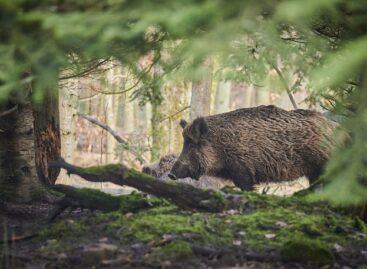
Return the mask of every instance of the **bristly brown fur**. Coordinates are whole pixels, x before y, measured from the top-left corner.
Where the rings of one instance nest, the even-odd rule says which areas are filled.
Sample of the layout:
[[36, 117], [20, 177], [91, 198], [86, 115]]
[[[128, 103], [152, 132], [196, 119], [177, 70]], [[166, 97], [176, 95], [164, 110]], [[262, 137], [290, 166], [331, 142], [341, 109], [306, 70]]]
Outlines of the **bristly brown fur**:
[[218, 176], [231, 179], [241, 189], [251, 190], [255, 184], [270, 182], [276, 182], [293, 180], [306, 175], [311, 182], [318, 178], [329, 157], [333, 146], [332, 135], [335, 127], [331, 124], [318, 112], [300, 109], [288, 111], [272, 106], [260, 106], [253, 108], [245, 108], [226, 113], [196, 119], [185, 127], [183, 131], [184, 141], [183, 149], [171, 172], [179, 178], [187, 176], [198, 178], [203, 174]]

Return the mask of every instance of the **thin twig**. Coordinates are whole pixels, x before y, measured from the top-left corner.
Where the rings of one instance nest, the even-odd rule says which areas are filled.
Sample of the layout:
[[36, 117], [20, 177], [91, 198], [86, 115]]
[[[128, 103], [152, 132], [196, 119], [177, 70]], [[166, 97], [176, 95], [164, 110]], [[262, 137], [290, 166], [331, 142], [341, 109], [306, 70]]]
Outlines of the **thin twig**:
[[124, 144], [128, 144], [126, 140], [125, 140], [119, 135], [109, 126], [108, 125], [103, 123], [99, 121], [95, 118], [87, 115], [78, 113], [78, 117], [79, 116], [100, 127], [110, 133], [119, 143]]
[[279, 37], [283, 40], [286, 41], [297, 42], [295, 43], [305, 44], [306, 42], [306, 41], [299, 38], [291, 37]]
[[162, 119], [160, 122], [162, 122], [168, 119], [172, 118], [177, 115], [190, 108], [190, 106], [185, 106], [185, 107], [174, 113]]
[[137, 87], [139, 84], [144, 78], [144, 76], [150, 72], [155, 64], [157, 63], [160, 58], [159, 56], [155, 61], [152, 62], [149, 66], [142, 70], [140, 72], [137, 77], [137, 80], [133, 85], [126, 89], [126, 88], [120, 91], [100, 91], [95, 89], [91, 89], [94, 91], [102, 94], [109, 95], [122, 94], [130, 91]]
[[115, 131], [109, 126], [108, 125], [101, 122], [95, 118], [87, 115], [78, 113], [78, 117], [79, 116], [100, 127], [105, 130], [113, 136], [116, 140], [118, 142], [123, 145], [127, 147], [130, 152], [136, 156], [140, 163], [143, 163], [147, 161], [134, 149], [130, 147], [129, 143], [125, 140], [119, 135], [118, 135], [116, 131]]
[[133, 89], [141, 82], [141, 78], [139, 78], [132, 86], [126, 89], [119, 91], [101, 91], [94, 88], [91, 88], [91, 90], [98, 93], [98, 94], [111, 95], [116, 95], [125, 93], [132, 90]]
[[284, 77], [282, 73], [278, 67], [274, 64], [273, 64], [268, 61], [269, 63], [274, 69], [277, 73], [283, 85], [286, 90], [290, 100], [294, 108], [294, 109], [298, 109], [297, 105], [294, 99], [290, 89], [287, 82]]
[[74, 74], [66, 76], [63, 76], [58, 79], [60, 80], [64, 80], [78, 77], [82, 77], [87, 75], [89, 74], [95, 69], [99, 67], [109, 61], [109, 59], [105, 59], [105, 60], [100, 61], [94, 65], [89, 68], [86, 69], [81, 72]]
[[[83, 101], [90, 100], [99, 96], [101, 94], [98, 92], [95, 93], [89, 96], [85, 97], [79, 97], [79, 101]], [[89, 88], [92, 89], [93, 92], [93, 88], [91, 87]]]

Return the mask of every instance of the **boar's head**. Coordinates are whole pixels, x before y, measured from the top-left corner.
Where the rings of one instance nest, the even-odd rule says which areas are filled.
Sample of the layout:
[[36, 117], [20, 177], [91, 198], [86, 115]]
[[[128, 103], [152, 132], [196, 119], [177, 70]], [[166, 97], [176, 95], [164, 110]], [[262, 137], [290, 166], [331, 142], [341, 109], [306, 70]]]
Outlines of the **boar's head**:
[[184, 141], [183, 148], [180, 155], [174, 164], [168, 176], [172, 179], [191, 177], [192, 178], [198, 180], [201, 175], [206, 174], [214, 174], [217, 169], [221, 166], [219, 157], [210, 139], [210, 132], [208, 124], [204, 118], [197, 118], [190, 124], [183, 120], [181, 120], [180, 124], [183, 129], [183, 135]]
[[176, 161], [178, 157], [176, 154], [169, 154], [164, 156], [159, 160], [159, 161], [152, 164], [147, 165], [143, 166], [142, 171], [143, 172], [145, 173], [153, 176], [160, 179], [166, 179], [168, 175], [168, 174]]

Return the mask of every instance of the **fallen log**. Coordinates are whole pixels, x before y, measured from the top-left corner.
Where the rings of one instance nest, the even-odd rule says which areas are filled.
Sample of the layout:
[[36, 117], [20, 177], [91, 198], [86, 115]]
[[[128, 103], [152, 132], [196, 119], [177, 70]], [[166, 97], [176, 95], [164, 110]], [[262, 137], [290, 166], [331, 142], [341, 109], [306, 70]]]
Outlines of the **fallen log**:
[[190, 185], [177, 182], [161, 181], [149, 175], [128, 168], [120, 164], [83, 168], [67, 163], [62, 158], [50, 164], [54, 167], [64, 168], [68, 174], [74, 174], [80, 176], [85, 179], [92, 182], [110, 182], [122, 186], [129, 186], [137, 189], [141, 191], [167, 200], [181, 208], [185, 209], [202, 211], [207, 212], [221, 212], [229, 209], [240, 208], [248, 202], [241, 196], [226, 195], [220, 192], [209, 190], [198, 189]]

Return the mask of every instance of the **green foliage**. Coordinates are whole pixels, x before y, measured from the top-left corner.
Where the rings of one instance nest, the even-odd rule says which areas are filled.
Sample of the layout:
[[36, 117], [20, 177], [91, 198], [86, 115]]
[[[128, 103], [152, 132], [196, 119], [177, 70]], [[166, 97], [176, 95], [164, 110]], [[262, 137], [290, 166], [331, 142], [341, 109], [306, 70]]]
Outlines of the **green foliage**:
[[[133, 96], [143, 102], [151, 102], [157, 111], [162, 102], [161, 85], [163, 79], [196, 80], [203, 74], [202, 62], [211, 57], [218, 59], [219, 68], [225, 79], [244, 81], [254, 85], [267, 86], [268, 77], [275, 67], [279, 68], [289, 89], [295, 93], [303, 84], [310, 92], [309, 102], [317, 102], [336, 113], [349, 116], [344, 125], [350, 133], [351, 141], [335, 153], [326, 171], [326, 176], [331, 182], [322, 197], [341, 203], [360, 204], [367, 201], [366, 188], [366, 110], [367, 96], [362, 94], [367, 88], [361, 81], [367, 77], [367, 72], [363, 65], [367, 60], [366, 46], [367, 20], [364, 0], [349, 1], [345, 0], [279, 1], [226, 1], [222, 0], [156, 1], [131, 0], [89, 1], [21, 1], [1, 0], [0, 5], [0, 53], [2, 57], [0, 65], [0, 102], [22, 102], [31, 95], [35, 101], [41, 101], [45, 91], [57, 90], [59, 74], [64, 70], [78, 74], [93, 66], [101, 60], [113, 58], [128, 66], [141, 82], [134, 90]], [[143, 70], [137, 66], [138, 59], [154, 52], [154, 62], [161, 72]], [[282, 79], [280, 75], [269, 83], [282, 85]], [[158, 137], [158, 118], [152, 122]], [[294, 77], [296, 82], [291, 84]]]

